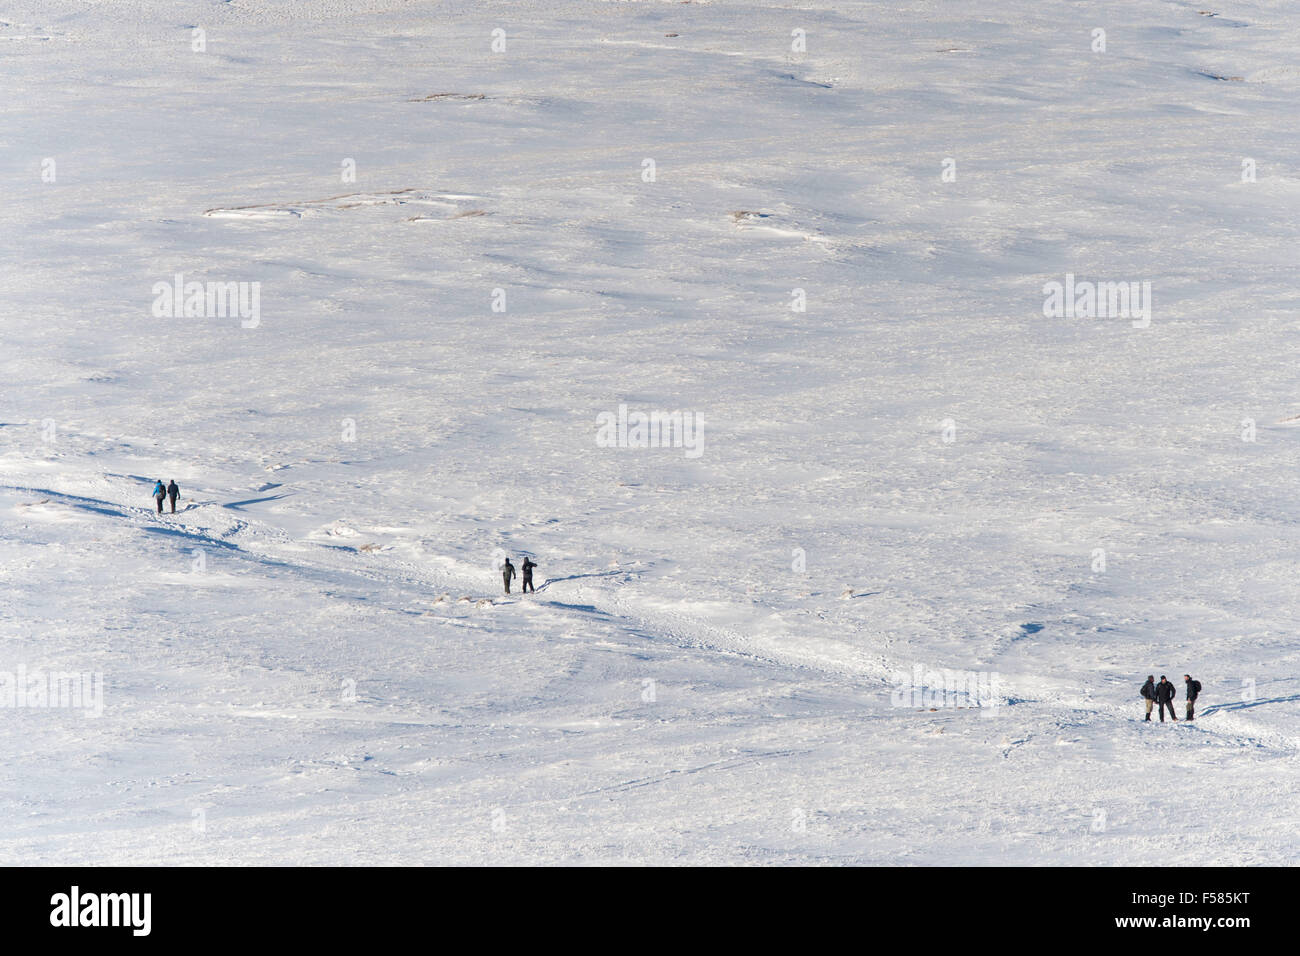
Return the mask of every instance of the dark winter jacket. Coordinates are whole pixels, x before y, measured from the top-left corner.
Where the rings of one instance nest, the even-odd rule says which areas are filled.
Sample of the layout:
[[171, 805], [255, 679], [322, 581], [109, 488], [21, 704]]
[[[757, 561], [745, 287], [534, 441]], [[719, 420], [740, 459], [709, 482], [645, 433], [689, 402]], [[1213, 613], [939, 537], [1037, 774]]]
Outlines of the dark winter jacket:
[[537, 565], [528, 558], [525, 559], [522, 565], [522, 574], [524, 579], [531, 580], [532, 576], [532, 571]]
[[1189, 680], [1184, 682], [1186, 685], [1185, 696], [1188, 701], [1193, 701], [1198, 698], [1200, 690], [1200, 682], [1195, 680]]
[[1170, 681], [1163, 681], [1155, 686], [1156, 702], [1166, 702], [1174, 700], [1176, 696], [1176, 687]]
[[1144, 698], [1151, 700], [1156, 700], [1155, 685], [1154, 681], [1150, 680], [1143, 684], [1140, 690], [1140, 695]]
[[179, 489], [174, 480], [169, 483], [167, 489], [167, 493], [170, 498], [174, 499], [179, 496]]
[[515, 568], [511, 562], [507, 559], [502, 567], [503, 578], [508, 581], [514, 577], [516, 573]]

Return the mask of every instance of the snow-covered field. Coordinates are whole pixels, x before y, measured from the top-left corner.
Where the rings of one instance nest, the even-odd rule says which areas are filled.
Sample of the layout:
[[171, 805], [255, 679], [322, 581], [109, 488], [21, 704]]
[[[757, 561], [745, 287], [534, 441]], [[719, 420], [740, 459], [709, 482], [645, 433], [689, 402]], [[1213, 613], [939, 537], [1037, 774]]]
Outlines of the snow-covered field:
[[[1290, 0], [1163, 2], [556, 2], [16, 0], [0, 11], [0, 374], [0, 863], [479, 863], [1255, 864], [1300, 862], [1299, 432], [1297, 367], [1300, 213], [1300, 9]], [[1150, 282], [1151, 319], [1045, 317], [1045, 284]], [[598, 422], [620, 409], [681, 413], [700, 427], [698, 447], [607, 447]], [[157, 317], [157, 299], [179, 272], [187, 283], [259, 283], [257, 313]], [[1195, 724], [1143, 724], [1137, 687], [1148, 673], [1205, 684]], [[63, 672], [102, 675], [102, 709], [34, 706], [17, 679]], [[501, 551], [539, 562], [537, 595], [503, 597], [494, 562]], [[158, 477], [181, 485], [180, 513], [157, 517], [148, 493]], [[956, 677], [974, 679], [987, 707], [933, 694]], [[922, 697], [897, 684], [919, 667]]]

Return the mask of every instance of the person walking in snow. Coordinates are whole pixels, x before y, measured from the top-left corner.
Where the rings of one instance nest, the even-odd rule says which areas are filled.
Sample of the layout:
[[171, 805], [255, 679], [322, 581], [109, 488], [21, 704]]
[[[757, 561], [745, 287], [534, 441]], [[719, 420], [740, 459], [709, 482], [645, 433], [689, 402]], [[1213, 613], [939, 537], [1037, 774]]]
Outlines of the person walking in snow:
[[1140, 696], [1144, 698], [1146, 702], [1145, 707], [1145, 721], [1150, 721], [1153, 708], [1156, 699], [1155, 686], [1155, 679], [1153, 675], [1149, 675], [1140, 689]]
[[174, 514], [176, 510], [176, 502], [179, 496], [179, 489], [173, 478], [169, 483], [166, 489], [170, 504], [170, 511]]
[[504, 588], [506, 594], [510, 594], [510, 587], [512, 578], [517, 574], [515, 568], [507, 557], [504, 562], [502, 569]]
[[1162, 675], [1160, 681], [1155, 687], [1156, 699], [1159, 706], [1161, 723], [1165, 721], [1165, 709], [1168, 708], [1171, 719], [1176, 723], [1177, 719], [1173, 702], [1176, 696], [1176, 687], [1168, 681], [1166, 677]]
[[1201, 684], [1198, 680], [1193, 680], [1189, 674], [1184, 675], [1185, 683], [1186, 721], [1194, 721], [1194, 706], [1201, 690]]
[[528, 593], [530, 592], [535, 593], [535, 588], [533, 584], [532, 571], [537, 565], [526, 555], [521, 567], [522, 571], [522, 593]]
[[158, 479], [152, 493], [157, 505], [157, 511], [160, 515], [163, 511], [163, 501], [166, 495], [166, 491], [161, 479]]

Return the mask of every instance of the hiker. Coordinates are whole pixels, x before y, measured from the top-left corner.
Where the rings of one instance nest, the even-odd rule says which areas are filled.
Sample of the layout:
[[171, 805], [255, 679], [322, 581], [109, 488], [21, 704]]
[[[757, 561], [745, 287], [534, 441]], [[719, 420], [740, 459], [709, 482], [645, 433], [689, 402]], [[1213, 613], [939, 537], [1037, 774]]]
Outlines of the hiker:
[[505, 593], [510, 594], [510, 589], [511, 581], [516, 573], [515, 568], [507, 557], [504, 562], [502, 569], [503, 578]]
[[1162, 675], [1159, 683], [1155, 688], [1156, 700], [1159, 705], [1160, 721], [1165, 722], [1165, 709], [1168, 708], [1171, 719], [1176, 723], [1177, 719], [1173, 702], [1176, 696], [1176, 687], [1168, 681], [1166, 677]]
[[179, 489], [173, 478], [169, 483], [166, 490], [170, 503], [170, 511], [174, 514], [176, 510], [176, 502], [179, 495]]
[[1153, 675], [1149, 675], [1140, 689], [1140, 696], [1144, 698], [1146, 702], [1145, 709], [1145, 721], [1150, 721], [1153, 708], [1156, 699], [1155, 688], [1155, 679]]
[[166, 491], [161, 479], [158, 479], [152, 493], [157, 505], [157, 513], [163, 514], [163, 501], [166, 494]]
[[532, 571], [537, 565], [529, 557], [525, 556], [522, 566], [522, 589], [523, 593], [535, 592], [535, 588], [533, 584]]
[[1194, 706], [1201, 690], [1201, 683], [1197, 680], [1193, 680], [1189, 674], [1184, 675], [1186, 687], [1185, 691], [1186, 709], [1186, 721], [1194, 721]]

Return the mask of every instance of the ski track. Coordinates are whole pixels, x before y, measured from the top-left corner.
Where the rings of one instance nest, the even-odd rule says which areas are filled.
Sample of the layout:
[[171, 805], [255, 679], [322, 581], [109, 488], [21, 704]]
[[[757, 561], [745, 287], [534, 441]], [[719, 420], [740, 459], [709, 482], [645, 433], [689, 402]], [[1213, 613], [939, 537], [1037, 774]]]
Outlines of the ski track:
[[[337, 587], [340, 578], [364, 589], [404, 590], [410, 599], [400, 604], [380, 597], [374, 605], [393, 613], [426, 615], [439, 609], [435, 594], [476, 595], [475, 601], [491, 600], [494, 610], [526, 602], [553, 614], [593, 619], [644, 640], [730, 656], [753, 663], [811, 670], [824, 678], [847, 679], [879, 695], [893, 675], [907, 672], [906, 663], [878, 655], [872, 662], [855, 666], [805, 650], [777, 650], [741, 633], [664, 610], [649, 613], [618, 592], [581, 585], [573, 586], [572, 602], [513, 594], [507, 599], [477, 593], [485, 577], [497, 574], [454, 559], [443, 558], [440, 563], [453, 569], [451, 573], [397, 559], [360, 568], [342, 556], [363, 554], [350, 546], [291, 540], [284, 531], [254, 520], [242, 520], [223, 532], [202, 524], [177, 523], [169, 512], [163, 515], [118, 501], [66, 494], [42, 487], [3, 485], [0, 490], [62, 502], [91, 515], [121, 519], [141, 533], [159, 533], [182, 538], [193, 545], [234, 551], [255, 565], [296, 574], [317, 587]], [[1211, 705], [1198, 712], [1198, 729], [1205, 729], [1204, 719], [1216, 714], [1224, 715], [1207, 732], [1232, 745], [1300, 751], [1300, 739], [1259, 729], [1234, 712], [1256, 706], [1300, 701], [1300, 694], [1274, 700]], [[1084, 725], [1129, 723], [1135, 708], [1095, 704], [1077, 697], [1054, 695], [1053, 710], [1068, 709]], [[234, 710], [235, 715], [260, 718], [355, 720], [371, 723], [440, 726], [440, 721], [333, 714], [327, 711], [286, 713]], [[1004, 680], [1001, 706], [1041, 707], [1039, 698], [1025, 697], [1017, 680]], [[544, 589], [564, 582], [543, 580]], [[1055, 717], [1057, 731], [1068, 726]], [[201, 505], [190, 504], [174, 517]], [[308, 560], [301, 551], [305, 546], [313, 556]], [[1062, 682], [1052, 686], [1053, 692], [1067, 686]], [[442, 607], [455, 607], [455, 597]], [[342, 553], [329, 560], [331, 551]], [[227, 539], [240, 535], [239, 543]]]

